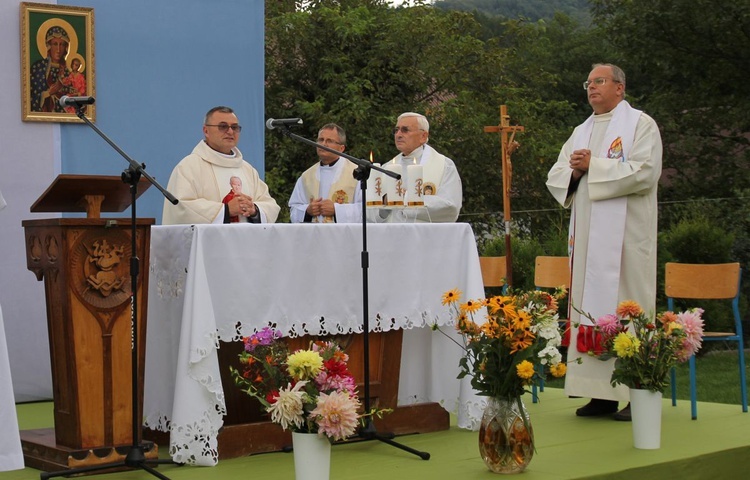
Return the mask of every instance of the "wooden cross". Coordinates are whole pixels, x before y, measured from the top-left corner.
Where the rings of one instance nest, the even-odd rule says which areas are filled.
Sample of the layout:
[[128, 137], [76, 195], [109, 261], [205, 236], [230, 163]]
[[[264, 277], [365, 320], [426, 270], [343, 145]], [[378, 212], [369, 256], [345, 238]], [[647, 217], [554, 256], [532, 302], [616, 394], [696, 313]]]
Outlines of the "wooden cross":
[[504, 222], [505, 228], [506, 262], [506, 284], [512, 286], [512, 262], [511, 239], [510, 224], [511, 216], [510, 193], [512, 177], [512, 171], [511, 156], [518, 148], [520, 144], [514, 140], [516, 132], [524, 132], [524, 126], [510, 126], [510, 117], [507, 113], [507, 109], [506, 105], [500, 105], [500, 124], [496, 126], [484, 126], [484, 132], [489, 133], [499, 133], [501, 148], [501, 157], [503, 192]]

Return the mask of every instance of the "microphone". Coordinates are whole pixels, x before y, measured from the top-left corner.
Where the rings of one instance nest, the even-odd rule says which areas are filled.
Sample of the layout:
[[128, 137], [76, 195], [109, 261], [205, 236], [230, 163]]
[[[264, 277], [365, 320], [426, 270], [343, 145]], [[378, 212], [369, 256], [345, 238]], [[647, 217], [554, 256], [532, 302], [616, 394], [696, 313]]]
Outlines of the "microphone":
[[95, 98], [91, 96], [75, 96], [73, 97], [65, 95], [59, 99], [59, 105], [64, 108], [67, 107], [79, 107], [83, 105], [95, 104]]
[[302, 125], [303, 123], [302, 119], [300, 118], [277, 119], [269, 118], [266, 123], [266, 127], [270, 130], [272, 130], [278, 127], [290, 127]]

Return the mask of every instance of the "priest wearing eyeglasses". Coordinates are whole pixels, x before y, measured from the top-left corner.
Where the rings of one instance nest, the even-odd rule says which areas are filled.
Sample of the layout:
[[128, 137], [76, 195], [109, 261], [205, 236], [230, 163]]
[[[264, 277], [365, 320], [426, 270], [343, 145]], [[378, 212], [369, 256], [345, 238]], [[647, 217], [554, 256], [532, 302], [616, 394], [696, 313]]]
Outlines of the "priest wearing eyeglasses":
[[[644, 113], [631, 107], [625, 99], [625, 74], [619, 67], [609, 64], [595, 64], [583, 86], [594, 113], [578, 126], [563, 147], [554, 166], [549, 171], [546, 185], [553, 196], [563, 207], [572, 209], [569, 236], [572, 276], [569, 299], [572, 305], [596, 319], [614, 313], [618, 304], [626, 300], [635, 300], [647, 312], [654, 312], [656, 299], [657, 231], [657, 189], [662, 167], [662, 143], [658, 127], [653, 119]], [[567, 396], [587, 398], [592, 400], [575, 411], [579, 417], [613, 415], [616, 420], [630, 420], [629, 406], [618, 412], [618, 402], [628, 401], [628, 390], [622, 385], [614, 388], [609, 384], [615, 359], [603, 361], [587, 353], [596, 349], [596, 337], [590, 320], [573, 309], [569, 317], [572, 325], [565, 388]]]
[[275, 223], [280, 209], [275, 200], [271, 197], [267, 186], [260, 178], [256, 169], [245, 160], [237, 146], [241, 129], [234, 111], [230, 107], [218, 106], [209, 110], [205, 116], [203, 128], [204, 137], [187, 157], [181, 160], [172, 171], [167, 188], [180, 202], [176, 205], [165, 200], [162, 221], [164, 225], [176, 224], [247, 223]]
[[[357, 165], [335, 153], [318, 147], [317, 152], [319, 162], [307, 169], [298, 179], [289, 201], [291, 223], [348, 223], [361, 221], [361, 192], [358, 181], [352, 176]], [[346, 134], [343, 128], [333, 123], [322, 126], [318, 133], [317, 143], [337, 152], [344, 152], [346, 145]]]
[[[395, 147], [401, 152], [383, 166], [387, 169], [391, 166], [400, 166], [401, 184], [407, 186], [407, 198], [414, 198], [413, 186], [418, 185], [418, 195], [423, 205], [417, 209], [403, 209], [391, 212], [381, 211], [380, 216], [387, 222], [456, 222], [462, 205], [462, 183], [456, 167], [453, 161], [427, 144], [429, 137], [429, 122], [424, 115], [412, 112], [405, 112], [398, 117], [396, 126], [393, 131]], [[421, 166], [421, 181], [409, 177], [409, 166]]]

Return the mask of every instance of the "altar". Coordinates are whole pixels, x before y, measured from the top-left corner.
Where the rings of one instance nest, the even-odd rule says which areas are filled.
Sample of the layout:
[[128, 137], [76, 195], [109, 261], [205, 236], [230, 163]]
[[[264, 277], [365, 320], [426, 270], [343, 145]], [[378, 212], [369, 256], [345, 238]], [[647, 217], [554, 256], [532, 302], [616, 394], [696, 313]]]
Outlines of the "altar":
[[[236, 387], [222, 384], [217, 350], [223, 341], [237, 340], [271, 324], [289, 337], [359, 333], [363, 332], [362, 229], [360, 224], [313, 225], [309, 224], [241, 224], [229, 225], [158, 226], [151, 229], [150, 273], [144, 399], [144, 426], [170, 434], [169, 452], [176, 462], [212, 466], [218, 461], [217, 436], [224, 423], [225, 405], [224, 390]], [[367, 224], [369, 303], [369, 327], [372, 332], [404, 331], [398, 391], [398, 407], [436, 401], [447, 411], [457, 414], [459, 427], [476, 428], [484, 405], [471, 388], [468, 378], [457, 380], [462, 349], [443, 334], [431, 330], [431, 324], [446, 325], [451, 321], [448, 308], [441, 304], [442, 293], [454, 288], [462, 290], [464, 299], [482, 297], [484, 293], [474, 234], [468, 224]], [[442, 330], [460, 341], [450, 325]]]

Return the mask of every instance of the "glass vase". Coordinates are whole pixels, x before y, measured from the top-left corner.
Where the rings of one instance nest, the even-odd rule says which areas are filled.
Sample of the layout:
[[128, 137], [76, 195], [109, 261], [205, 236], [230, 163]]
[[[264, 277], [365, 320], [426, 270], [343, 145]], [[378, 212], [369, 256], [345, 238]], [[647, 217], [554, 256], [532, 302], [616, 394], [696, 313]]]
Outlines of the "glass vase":
[[512, 398], [490, 398], [484, 412], [480, 426], [479, 435], [479, 448], [481, 456], [487, 466], [491, 472], [509, 474], [522, 472], [530, 462], [534, 453], [533, 431], [527, 410], [520, 397]]

